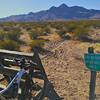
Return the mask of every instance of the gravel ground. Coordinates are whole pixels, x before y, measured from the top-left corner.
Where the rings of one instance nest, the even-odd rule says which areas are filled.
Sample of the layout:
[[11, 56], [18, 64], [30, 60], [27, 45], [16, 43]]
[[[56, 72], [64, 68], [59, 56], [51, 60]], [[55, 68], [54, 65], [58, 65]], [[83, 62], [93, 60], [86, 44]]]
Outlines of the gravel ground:
[[[43, 60], [43, 64], [45, 65], [45, 69], [51, 82], [52, 82], [55, 88], [55, 89], [60, 96], [64, 98], [64, 100], [88, 100], [89, 88], [90, 72], [90, 71], [85, 68], [83, 61], [83, 54], [87, 52], [87, 48], [80, 48], [80, 42], [70, 41], [64, 41], [63, 43], [59, 44], [59, 46], [54, 45], [54, 49], [52, 46], [52, 51], [55, 52], [55, 55], [52, 56], [52, 55], [48, 57]], [[100, 76], [98, 73], [97, 80], [97, 85], [100, 82]], [[96, 91], [98, 94], [100, 90], [100, 87], [97, 86]], [[99, 100], [100, 100], [100, 99], [96, 99]], [[49, 47], [51, 47], [50, 45]]]

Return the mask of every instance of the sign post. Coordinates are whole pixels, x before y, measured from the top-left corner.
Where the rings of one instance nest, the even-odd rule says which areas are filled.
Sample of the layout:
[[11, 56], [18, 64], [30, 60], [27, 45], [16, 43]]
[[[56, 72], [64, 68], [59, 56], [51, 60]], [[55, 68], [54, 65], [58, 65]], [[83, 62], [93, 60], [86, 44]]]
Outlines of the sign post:
[[98, 70], [100, 73], [100, 53], [94, 53], [94, 48], [93, 47], [89, 47], [88, 50], [88, 54], [87, 52], [84, 56], [84, 59], [86, 66], [91, 72], [90, 83], [90, 88], [89, 86], [90, 91], [89, 92], [89, 100], [95, 100], [96, 96], [95, 93], [96, 79], [96, 75]]
[[[89, 96], [89, 100], [95, 100], [95, 91], [96, 79], [96, 71], [91, 71], [90, 86]], [[88, 53], [91, 54], [95, 53], [94, 52], [94, 48], [93, 47], [89, 47], [88, 49]]]

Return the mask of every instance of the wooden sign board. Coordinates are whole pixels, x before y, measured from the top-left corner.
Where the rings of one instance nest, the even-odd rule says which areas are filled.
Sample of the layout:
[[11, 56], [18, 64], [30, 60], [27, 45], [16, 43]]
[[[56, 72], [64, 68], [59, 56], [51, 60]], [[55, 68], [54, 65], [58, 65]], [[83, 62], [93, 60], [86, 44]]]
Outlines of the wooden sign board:
[[86, 67], [93, 71], [100, 71], [100, 54], [90, 54], [92, 53], [88, 54], [90, 53], [84, 55], [84, 61], [86, 65]]

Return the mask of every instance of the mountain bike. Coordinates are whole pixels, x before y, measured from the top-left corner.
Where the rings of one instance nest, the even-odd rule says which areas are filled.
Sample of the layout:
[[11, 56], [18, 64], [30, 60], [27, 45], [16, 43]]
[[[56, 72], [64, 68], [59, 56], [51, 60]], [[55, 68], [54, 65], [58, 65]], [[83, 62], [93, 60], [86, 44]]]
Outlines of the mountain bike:
[[[5, 50], [0, 50], [0, 84], [0, 100], [49, 100], [62, 100], [56, 92], [51, 82], [48, 79], [45, 70], [43, 66], [37, 50], [35, 47], [33, 50], [33, 53], [31, 54], [20, 52], [11, 51]], [[16, 70], [15, 69], [16, 67], [20, 69]], [[14, 67], [14, 69], [11, 68]], [[2, 85], [4, 86], [1, 86]]]
[[[12, 98], [15, 99], [13, 98], [17, 99], [16, 98], [19, 100], [42, 100], [43, 96], [43, 91], [45, 88], [45, 82], [47, 82], [43, 80], [46, 80], [45, 74], [40, 71], [37, 66], [37, 64], [32, 62], [33, 61], [28, 61], [24, 59], [18, 60], [15, 59], [11, 62], [15, 62], [19, 65], [20, 69], [16, 74], [15, 76], [11, 76], [3, 75], [3, 77], [4, 78], [0, 79], [0, 83], [1, 82], [6, 80], [7, 84], [8, 84], [6, 88], [5, 89], [1, 89], [0, 92], [0, 96], [1, 94], [0, 98], [4, 98], [3, 99], [5, 98], [5, 100], [7, 99], [8, 100]], [[5, 67], [4, 65], [0, 65], [0, 67], [4, 68]], [[20, 87], [20, 84], [23, 83], [22, 87]], [[22, 81], [22, 77], [26, 77], [23, 79]], [[41, 83], [37, 83], [38, 80]]]

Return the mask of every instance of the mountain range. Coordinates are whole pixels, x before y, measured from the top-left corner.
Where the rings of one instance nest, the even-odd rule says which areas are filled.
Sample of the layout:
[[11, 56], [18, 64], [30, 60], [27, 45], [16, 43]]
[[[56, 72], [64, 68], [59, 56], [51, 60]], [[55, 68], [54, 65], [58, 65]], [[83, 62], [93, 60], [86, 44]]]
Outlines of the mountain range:
[[4, 18], [0, 18], [0, 22], [26, 22], [41, 21], [53, 21], [57, 20], [55, 21], [60, 20], [73, 20], [88, 19], [100, 19], [100, 10], [90, 9], [89, 9], [82, 7], [78, 6], [74, 6], [70, 7], [65, 4], [62, 4], [58, 7], [52, 6], [50, 9], [37, 12], [33, 13], [35, 12], [31, 12], [27, 14], [15, 15], [9, 16]]

